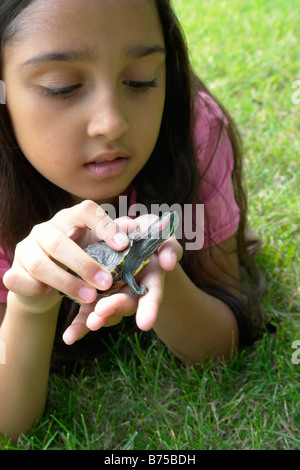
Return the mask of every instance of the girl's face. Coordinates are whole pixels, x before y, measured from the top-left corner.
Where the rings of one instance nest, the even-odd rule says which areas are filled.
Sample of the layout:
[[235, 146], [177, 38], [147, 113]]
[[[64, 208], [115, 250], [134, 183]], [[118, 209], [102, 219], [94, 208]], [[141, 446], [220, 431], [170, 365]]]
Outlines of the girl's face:
[[160, 128], [165, 101], [166, 57], [164, 37], [159, 17], [152, 0], [34, 0], [18, 18], [17, 31], [12, 40], [5, 46], [3, 78], [6, 85], [6, 101], [17, 140], [25, 156], [42, 175], [74, 196], [74, 200], [91, 199], [101, 202], [110, 201], [124, 192], [148, 160], [155, 146]]

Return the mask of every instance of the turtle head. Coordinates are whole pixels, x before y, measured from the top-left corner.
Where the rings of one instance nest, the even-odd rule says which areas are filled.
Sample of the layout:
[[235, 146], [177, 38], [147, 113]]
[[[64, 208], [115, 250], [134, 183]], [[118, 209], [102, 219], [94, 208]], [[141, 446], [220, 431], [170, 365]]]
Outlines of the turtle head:
[[122, 276], [125, 281], [129, 286], [133, 294], [138, 297], [145, 294], [148, 290], [146, 286], [138, 287], [134, 278], [134, 277], [150, 259], [152, 255], [162, 244], [166, 240], [173, 235], [178, 225], [179, 219], [177, 212], [173, 211], [165, 214], [150, 225], [148, 229], [139, 237], [133, 239], [132, 246], [127, 255], [125, 261]]
[[179, 222], [179, 217], [176, 211], [171, 211], [163, 214], [163, 215], [150, 225], [146, 232], [141, 235], [140, 238], [142, 244], [145, 251], [146, 256], [151, 256], [162, 244], [165, 241], [174, 234]]
[[156, 238], [162, 240], [166, 240], [173, 235], [178, 225], [179, 219], [178, 213], [174, 211], [170, 211], [163, 214], [161, 217], [151, 224], [147, 232], [149, 238]]

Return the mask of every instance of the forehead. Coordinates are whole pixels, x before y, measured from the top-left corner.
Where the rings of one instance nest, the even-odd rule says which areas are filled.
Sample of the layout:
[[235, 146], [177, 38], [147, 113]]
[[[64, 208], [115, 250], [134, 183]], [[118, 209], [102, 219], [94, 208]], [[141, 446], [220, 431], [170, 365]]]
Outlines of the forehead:
[[88, 39], [98, 39], [100, 44], [102, 39], [109, 35], [112, 43], [126, 33], [127, 39], [142, 36], [146, 38], [159, 38], [163, 43], [163, 32], [154, 0], [33, 0], [15, 19], [11, 25], [12, 39], [16, 42], [22, 43], [26, 42], [36, 45], [40, 42], [44, 45], [55, 42], [58, 46], [61, 41], [69, 41], [73, 47], [84, 38]]

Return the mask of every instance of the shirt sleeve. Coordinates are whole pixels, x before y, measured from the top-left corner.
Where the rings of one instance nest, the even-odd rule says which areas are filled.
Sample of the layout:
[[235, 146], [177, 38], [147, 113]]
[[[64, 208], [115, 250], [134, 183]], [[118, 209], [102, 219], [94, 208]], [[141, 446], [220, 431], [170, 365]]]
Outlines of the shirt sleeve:
[[3, 281], [3, 277], [6, 271], [10, 270], [10, 266], [0, 246], [0, 303], [7, 303], [7, 301], [8, 289], [4, 286]]
[[198, 168], [200, 175], [200, 181], [197, 196], [197, 202], [204, 205], [204, 239], [203, 250], [209, 247], [220, 243], [234, 234], [237, 230], [239, 222], [239, 208], [235, 200], [232, 178], [232, 173], [234, 165], [233, 149], [227, 131], [228, 125], [228, 121], [219, 107], [207, 94], [200, 92], [198, 101], [195, 110], [195, 119], [194, 142], [196, 150]]

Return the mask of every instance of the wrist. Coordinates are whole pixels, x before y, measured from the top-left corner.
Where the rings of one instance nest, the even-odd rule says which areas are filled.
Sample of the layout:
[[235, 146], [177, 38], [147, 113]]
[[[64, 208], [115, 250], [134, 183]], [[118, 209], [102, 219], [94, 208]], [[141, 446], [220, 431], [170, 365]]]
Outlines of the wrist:
[[7, 309], [8, 311], [12, 309], [24, 315], [29, 316], [41, 316], [48, 315], [49, 313], [53, 314], [53, 311], [59, 311], [62, 299], [59, 295], [57, 291], [53, 290], [48, 293], [41, 296], [25, 296], [9, 291], [7, 301]]

